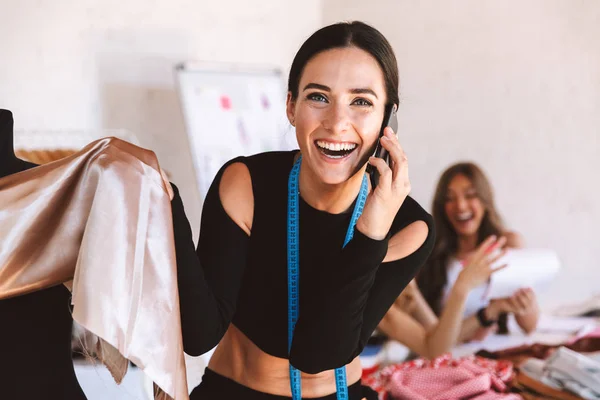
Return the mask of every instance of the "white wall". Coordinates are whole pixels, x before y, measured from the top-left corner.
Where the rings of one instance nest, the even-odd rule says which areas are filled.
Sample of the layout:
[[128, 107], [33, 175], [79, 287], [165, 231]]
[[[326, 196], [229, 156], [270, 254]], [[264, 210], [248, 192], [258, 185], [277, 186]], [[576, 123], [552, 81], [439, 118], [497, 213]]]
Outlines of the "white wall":
[[196, 237], [199, 224], [199, 207], [190, 157], [173, 77], [173, 64], [186, 60], [200, 60], [273, 65], [286, 71], [303, 39], [321, 25], [321, 0], [305, 0], [301, 3], [275, 0], [250, 1], [240, 0], [202, 1], [195, 0], [125, 1], [103, 0], [0, 0], [0, 107], [12, 110], [15, 116], [15, 130], [32, 130], [125, 128], [137, 135], [143, 147], [153, 149], [180, 188]]
[[356, 19], [373, 24], [387, 36], [397, 53], [401, 78], [400, 136], [408, 154], [415, 197], [429, 208], [435, 184], [442, 170], [454, 162], [465, 159], [474, 160], [484, 168], [494, 185], [500, 210], [510, 227], [521, 232], [530, 246], [550, 247], [557, 250], [565, 267], [555, 285], [543, 298], [544, 306], [549, 307], [561, 302], [579, 299], [600, 290], [600, 253], [596, 229], [600, 223], [600, 118], [600, 2], [593, 0], [516, 0], [494, 1], [469, 0], [437, 1], [380, 0], [375, 3], [355, 0], [329, 0], [324, 3], [324, 23]]
[[263, 1], [225, 0], [216, 2], [184, 0], [127, 1], [101, 0], [0, 0], [0, 107], [14, 110], [17, 129], [75, 129], [126, 128], [138, 135], [142, 145], [156, 151], [162, 164], [180, 187], [196, 235], [199, 217], [192, 169], [172, 74], [173, 63], [190, 59], [271, 64], [287, 69], [300, 43], [320, 25], [343, 19], [360, 19], [372, 23], [390, 39], [398, 55], [402, 82], [401, 137], [409, 156], [415, 197], [429, 208], [434, 184], [443, 168], [458, 160], [471, 159], [482, 165], [495, 185], [500, 209], [510, 226], [522, 232], [529, 245], [556, 248], [566, 265], [559, 282], [545, 299], [547, 305], [584, 297], [600, 286], [600, 269], [592, 227], [600, 225], [600, 186], [595, 175], [600, 168], [600, 2], [593, 0], [519, 0], [493, 1], [471, 0], [435, 1], [381, 0], [370, 2], [351, 0]]
[[[15, 130], [70, 130], [127, 129], [137, 136], [142, 146], [156, 151], [162, 166], [172, 175], [172, 180], [179, 186], [194, 233], [197, 239], [200, 207], [183, 121], [174, 84], [173, 67], [178, 62], [192, 60], [272, 65], [287, 71], [296, 51], [306, 37], [322, 24], [322, 0], [305, 0], [301, 3], [276, 0], [247, 1], [243, 0], [200, 1], [194, 0], [116, 1], [112, 0], [0, 0], [0, 107], [12, 110], [15, 117]], [[110, 379], [93, 380], [93, 374], [84, 375], [80, 367], [78, 374], [89, 396], [103, 396], [93, 389], [99, 386], [108, 390], [114, 387]], [[202, 373], [202, 359], [188, 363], [189, 384], [195, 387]], [[119, 390], [123, 398], [133, 396], [131, 392]], [[139, 389], [134, 383], [130, 391]]]

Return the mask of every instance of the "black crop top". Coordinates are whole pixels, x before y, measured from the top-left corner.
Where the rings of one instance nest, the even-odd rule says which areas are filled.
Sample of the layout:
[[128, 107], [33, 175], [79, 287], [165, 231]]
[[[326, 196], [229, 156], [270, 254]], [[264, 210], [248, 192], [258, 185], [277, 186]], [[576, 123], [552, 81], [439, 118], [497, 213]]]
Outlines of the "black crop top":
[[[352, 213], [332, 214], [312, 208], [300, 198], [300, 266], [299, 285], [300, 291], [299, 318], [295, 329], [291, 351], [288, 357], [287, 332], [287, 186], [295, 152], [270, 152], [232, 160], [223, 166], [212, 183], [204, 204], [196, 260], [190, 249], [191, 231], [178, 194], [173, 201], [173, 210], [184, 345], [185, 351], [193, 355], [202, 354], [218, 344], [231, 322], [265, 353], [281, 358], [289, 358], [291, 364], [304, 372], [315, 373], [340, 367], [349, 363], [361, 352], [370, 336], [395, 299], [415, 275], [430, 253], [434, 242], [434, 228], [432, 218], [410, 196], [405, 200], [394, 221], [388, 237], [419, 219], [427, 224], [429, 232], [424, 244], [411, 255], [396, 261], [383, 263], [389, 240], [372, 240], [356, 229], [353, 239], [341, 249]], [[219, 197], [219, 185], [225, 167], [235, 162], [243, 162], [250, 172], [254, 201], [254, 213], [251, 236], [247, 235], [225, 212]]]

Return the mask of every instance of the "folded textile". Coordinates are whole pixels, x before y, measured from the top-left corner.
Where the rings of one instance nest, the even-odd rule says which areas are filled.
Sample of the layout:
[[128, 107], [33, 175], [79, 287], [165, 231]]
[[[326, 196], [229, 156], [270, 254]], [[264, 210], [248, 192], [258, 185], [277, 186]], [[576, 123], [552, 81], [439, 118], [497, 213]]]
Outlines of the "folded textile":
[[139, 367], [167, 394], [177, 400], [188, 400], [188, 395], [182, 342], [173, 230], [170, 203], [172, 188], [162, 172], [154, 153], [115, 138], [105, 138], [92, 143], [77, 153], [59, 161], [0, 178], [0, 299], [21, 295], [63, 283], [72, 290], [73, 319], [86, 329], [101, 338], [99, 354], [118, 382], [126, 370], [118, 357], [127, 358]]
[[[524, 399], [529, 400], [581, 400], [581, 397], [564, 391], [560, 388], [556, 388], [545, 384], [540, 381], [529, 376], [521, 370], [516, 373], [515, 379], [512, 384], [513, 388], [518, 389], [520, 394]], [[535, 360], [541, 362], [541, 360]]]
[[512, 363], [503, 361], [495, 361], [473, 356], [453, 360], [450, 355], [445, 355], [432, 360], [419, 359], [387, 367], [365, 379], [363, 383], [373, 388], [385, 399], [436, 400], [470, 399], [489, 400], [501, 399], [506, 400], [521, 399], [519, 395], [502, 393], [507, 390], [507, 383], [511, 381], [513, 374]]
[[562, 389], [577, 395], [584, 399], [595, 400], [600, 400], [600, 363], [574, 351], [561, 347], [545, 361], [531, 359], [525, 362], [521, 368], [522, 372], [539, 381], [558, 390]]

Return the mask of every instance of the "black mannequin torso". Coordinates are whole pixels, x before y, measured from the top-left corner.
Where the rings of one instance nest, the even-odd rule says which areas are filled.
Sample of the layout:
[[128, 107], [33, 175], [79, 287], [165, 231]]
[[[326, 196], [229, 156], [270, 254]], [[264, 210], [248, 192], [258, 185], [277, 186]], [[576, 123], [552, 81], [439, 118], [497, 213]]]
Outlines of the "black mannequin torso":
[[35, 167], [37, 165], [18, 159], [14, 153], [13, 140], [13, 117], [11, 112], [0, 108], [0, 178], [24, 170]]
[[[71, 357], [71, 340], [72, 320], [70, 306], [70, 293], [62, 284], [54, 287], [29, 294], [0, 301], [0, 398], [29, 400], [54, 398], [69, 400], [82, 400], [87, 399], [76, 378]], [[0, 178], [12, 174], [37, 166], [19, 159], [15, 155], [13, 145], [13, 120], [11, 111], [0, 109]]]

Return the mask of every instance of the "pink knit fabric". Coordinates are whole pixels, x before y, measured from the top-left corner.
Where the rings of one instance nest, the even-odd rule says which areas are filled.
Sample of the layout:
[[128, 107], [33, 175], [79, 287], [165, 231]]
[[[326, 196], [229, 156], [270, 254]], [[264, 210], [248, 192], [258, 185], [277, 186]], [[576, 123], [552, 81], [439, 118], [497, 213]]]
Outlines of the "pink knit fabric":
[[451, 359], [449, 354], [430, 361], [420, 359], [388, 367], [365, 379], [364, 383], [380, 393], [380, 398], [385, 399], [388, 393], [396, 400], [453, 400], [466, 399], [489, 400], [514, 400], [522, 398], [515, 394], [504, 394], [507, 388], [506, 383], [512, 379], [513, 373], [512, 364], [508, 362], [489, 360], [473, 356], [455, 360]]

